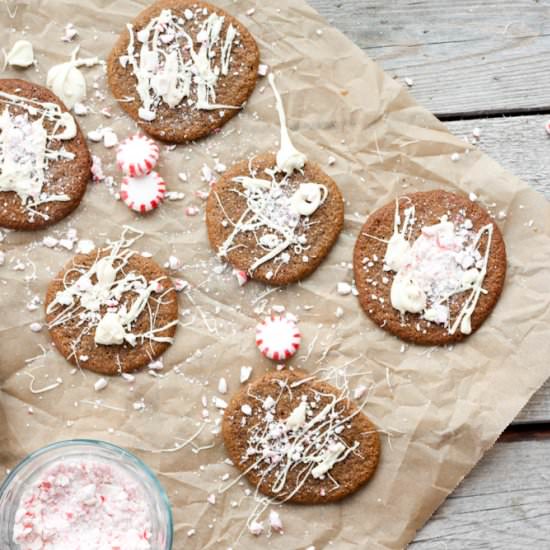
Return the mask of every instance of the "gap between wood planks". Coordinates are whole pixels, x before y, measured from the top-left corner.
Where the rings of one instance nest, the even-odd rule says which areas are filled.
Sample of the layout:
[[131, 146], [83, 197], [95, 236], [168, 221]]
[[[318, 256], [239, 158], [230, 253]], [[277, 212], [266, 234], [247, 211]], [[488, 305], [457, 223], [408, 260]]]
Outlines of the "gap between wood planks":
[[550, 439], [550, 422], [543, 422], [539, 423], [531, 423], [510, 425], [503, 433], [500, 437], [498, 441], [502, 443], [519, 441], [522, 440], [546, 440]]
[[435, 115], [441, 122], [452, 122], [466, 120], [501, 118], [508, 117], [534, 116], [539, 115], [550, 115], [550, 106], [544, 106], [546, 107], [528, 108], [520, 108], [516, 109], [512, 108], [505, 110], [490, 110], [450, 113], [435, 113]]

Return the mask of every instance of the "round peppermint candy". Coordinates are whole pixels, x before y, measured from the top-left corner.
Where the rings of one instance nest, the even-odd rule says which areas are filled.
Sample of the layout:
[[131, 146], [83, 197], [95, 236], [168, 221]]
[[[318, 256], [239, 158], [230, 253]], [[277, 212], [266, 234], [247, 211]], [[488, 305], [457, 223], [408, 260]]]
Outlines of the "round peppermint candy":
[[256, 344], [262, 354], [270, 359], [277, 361], [288, 359], [293, 356], [300, 347], [301, 335], [296, 322], [287, 316], [282, 316], [272, 315], [257, 325], [256, 330]]
[[159, 157], [159, 147], [154, 141], [141, 134], [136, 134], [122, 142], [118, 148], [117, 153], [117, 168], [128, 176], [137, 177], [143, 176], [150, 173], [157, 164]]
[[145, 213], [157, 208], [164, 198], [166, 191], [166, 185], [164, 181], [157, 172], [153, 171], [146, 175], [141, 177], [125, 177], [121, 183], [120, 196], [127, 206], [136, 212]]

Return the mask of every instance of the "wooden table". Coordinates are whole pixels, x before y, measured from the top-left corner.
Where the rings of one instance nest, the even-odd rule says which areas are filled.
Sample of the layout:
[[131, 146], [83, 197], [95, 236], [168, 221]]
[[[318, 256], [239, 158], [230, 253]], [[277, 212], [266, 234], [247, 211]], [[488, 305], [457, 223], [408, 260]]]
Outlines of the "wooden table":
[[[471, 135], [474, 128], [480, 128], [480, 147], [510, 171], [550, 198], [550, 139], [544, 127], [550, 116], [550, 0], [308, 0], [318, 11], [384, 67], [389, 74], [412, 84], [410, 91], [419, 102], [438, 116], [456, 135]], [[410, 547], [416, 550], [472, 550], [476, 549], [539, 550], [550, 549], [550, 381], [533, 398], [493, 448], [427, 524]]]

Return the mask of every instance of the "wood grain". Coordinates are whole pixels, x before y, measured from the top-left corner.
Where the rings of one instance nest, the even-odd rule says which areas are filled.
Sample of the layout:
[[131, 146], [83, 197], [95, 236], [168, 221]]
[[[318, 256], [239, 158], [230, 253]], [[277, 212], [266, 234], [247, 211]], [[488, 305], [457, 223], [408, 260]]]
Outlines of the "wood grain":
[[409, 546], [409, 550], [501, 550], [524, 550], [528, 548], [541, 550], [550, 548], [550, 470], [548, 466], [548, 456], [550, 452], [550, 438], [534, 440], [497, 443], [434, 515]]
[[310, 0], [311, 4], [333, 24], [382, 65], [387, 72], [400, 78], [411, 78], [414, 83], [411, 92], [420, 103], [438, 115], [516, 111], [550, 112], [550, 57], [546, 54], [550, 49], [550, 5], [547, 1], [521, 0], [477, 1], [469, 0]]
[[[550, 201], [550, 164], [548, 160], [550, 153], [550, 137], [546, 132], [544, 127], [550, 116], [523, 116], [519, 117], [507, 117], [478, 119], [450, 122], [446, 124], [449, 130], [456, 135], [471, 139], [474, 128], [478, 128], [480, 132], [480, 139], [478, 147], [500, 163], [508, 170], [542, 193]], [[548, 381], [534, 396], [515, 420], [513, 424], [540, 423], [550, 421], [550, 381]]]
[[523, 180], [542, 193], [550, 200], [550, 138], [544, 127], [550, 116], [531, 116], [509, 117], [478, 119], [445, 123], [450, 131], [456, 135], [471, 138], [473, 129], [477, 127], [481, 133], [479, 147], [490, 156], [501, 164], [510, 172]]

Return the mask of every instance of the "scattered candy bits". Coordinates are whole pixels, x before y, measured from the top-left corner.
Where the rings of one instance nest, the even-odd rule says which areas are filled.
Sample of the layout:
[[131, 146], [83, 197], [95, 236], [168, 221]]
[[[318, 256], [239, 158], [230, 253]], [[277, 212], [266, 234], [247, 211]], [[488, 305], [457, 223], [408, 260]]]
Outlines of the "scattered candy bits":
[[140, 134], [136, 134], [122, 142], [118, 148], [117, 153], [117, 168], [126, 175], [134, 177], [139, 177], [147, 175], [153, 170], [157, 163], [159, 158], [159, 147], [152, 139]]
[[154, 171], [142, 177], [137, 177], [127, 176], [123, 179], [120, 190], [120, 197], [128, 207], [135, 211], [143, 214], [157, 208], [164, 198], [166, 193], [166, 185], [164, 181], [157, 172]]
[[300, 347], [301, 335], [296, 323], [289, 315], [272, 315], [257, 325], [256, 330], [256, 344], [262, 354], [268, 358], [276, 361], [288, 359], [293, 356]]

